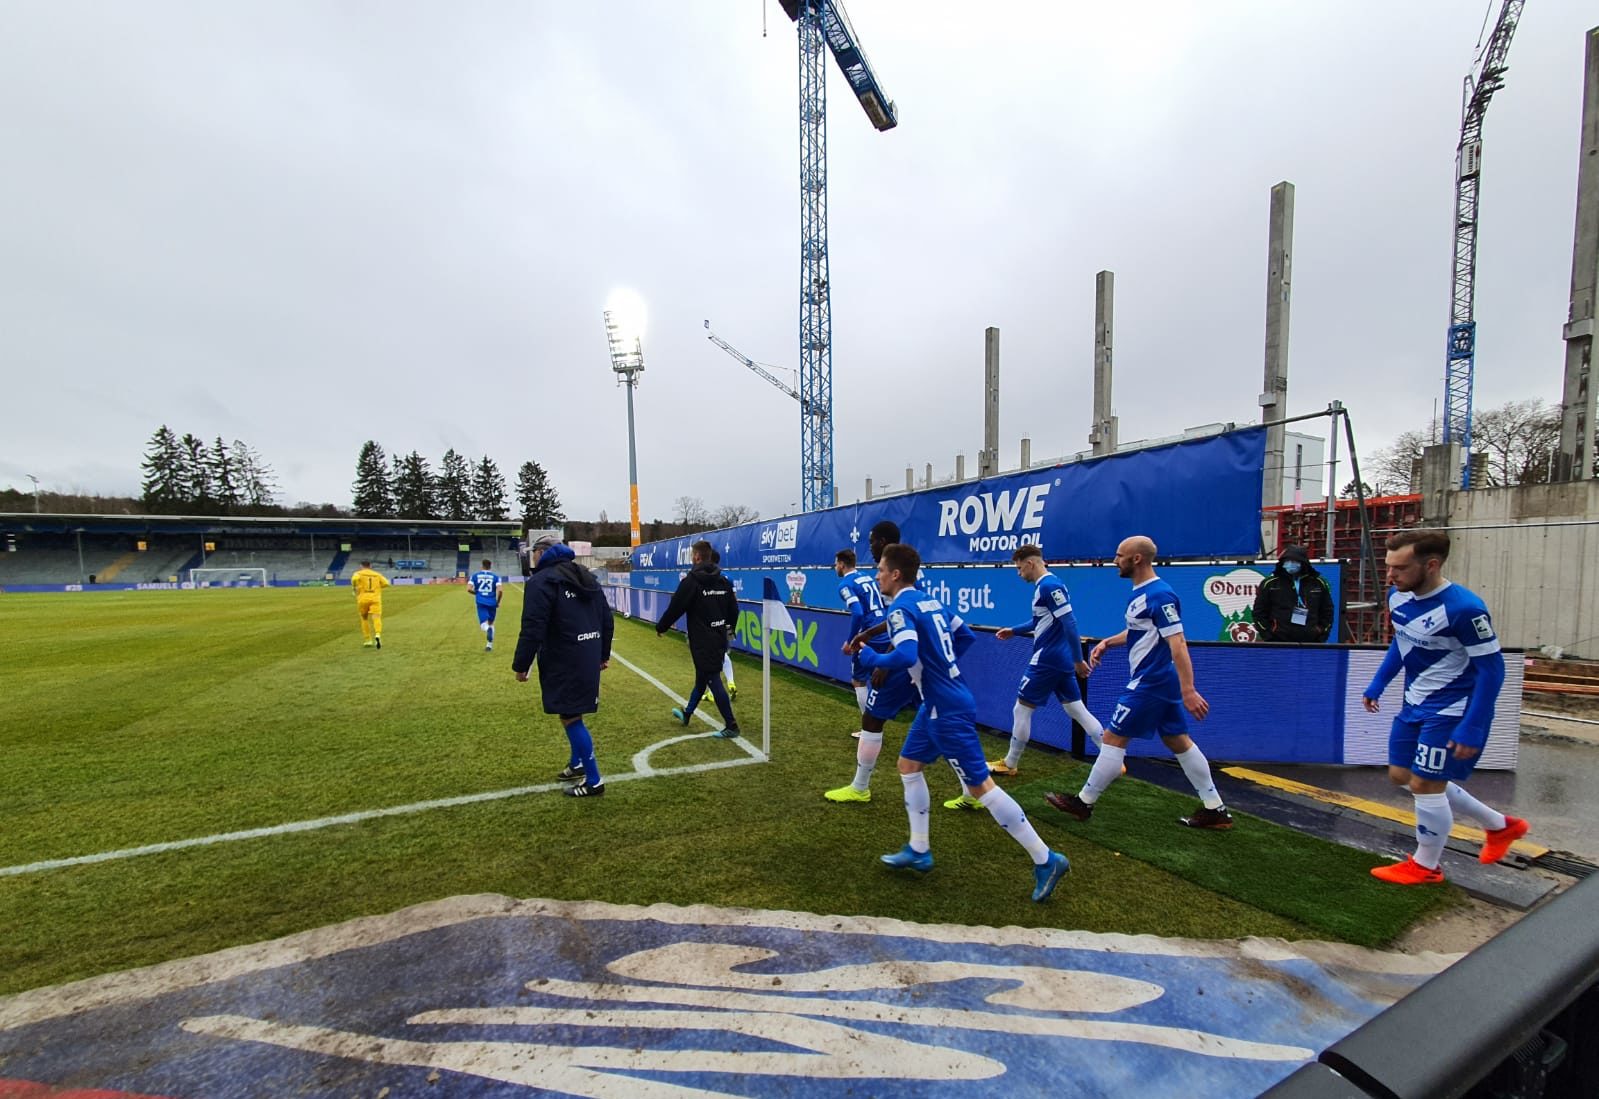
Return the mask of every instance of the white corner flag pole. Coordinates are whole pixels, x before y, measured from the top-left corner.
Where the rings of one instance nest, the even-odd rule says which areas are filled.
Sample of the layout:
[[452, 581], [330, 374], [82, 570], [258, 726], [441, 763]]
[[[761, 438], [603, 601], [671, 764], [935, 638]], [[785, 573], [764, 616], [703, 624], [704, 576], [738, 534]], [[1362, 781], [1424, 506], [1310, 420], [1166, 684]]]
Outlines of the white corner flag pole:
[[771, 709], [771, 657], [772, 633], [780, 631], [794, 636], [797, 632], [792, 616], [781, 599], [776, 583], [769, 577], [763, 577], [762, 633], [763, 675], [763, 756], [770, 761]]

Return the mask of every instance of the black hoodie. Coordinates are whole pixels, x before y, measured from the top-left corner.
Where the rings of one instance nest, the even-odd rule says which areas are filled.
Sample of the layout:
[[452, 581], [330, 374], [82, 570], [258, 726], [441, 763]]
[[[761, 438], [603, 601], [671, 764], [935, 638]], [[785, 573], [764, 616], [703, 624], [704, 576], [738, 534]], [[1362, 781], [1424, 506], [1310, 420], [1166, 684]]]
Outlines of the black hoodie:
[[[1259, 586], [1252, 614], [1261, 641], [1316, 643], [1327, 641], [1333, 623], [1334, 601], [1327, 581], [1310, 563], [1305, 547], [1291, 545], [1284, 548], [1275, 571]], [[1301, 567], [1297, 574], [1290, 574], [1282, 565], [1288, 561], [1297, 561]], [[1304, 611], [1302, 623], [1295, 623], [1296, 610]]]
[[518, 674], [528, 671], [537, 657], [544, 707], [546, 713], [575, 714], [594, 712], [598, 703], [600, 663], [609, 660], [614, 628], [612, 610], [593, 574], [575, 562], [571, 548], [561, 543], [546, 549], [524, 586], [524, 603], [521, 630], [512, 666]]
[[721, 656], [727, 649], [730, 635], [736, 626], [739, 610], [732, 583], [713, 562], [696, 564], [681, 581], [665, 612], [657, 624], [657, 634], [663, 634], [682, 616], [686, 616], [686, 629], [691, 650], [698, 654]]

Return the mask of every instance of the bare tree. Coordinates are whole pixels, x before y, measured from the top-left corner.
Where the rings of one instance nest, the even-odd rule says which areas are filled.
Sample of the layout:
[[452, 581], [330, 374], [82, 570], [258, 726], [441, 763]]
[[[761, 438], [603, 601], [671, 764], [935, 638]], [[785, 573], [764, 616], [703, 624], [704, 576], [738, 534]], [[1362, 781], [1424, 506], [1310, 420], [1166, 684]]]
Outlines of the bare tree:
[[1390, 446], [1374, 451], [1362, 465], [1362, 474], [1369, 479], [1376, 494], [1382, 495], [1408, 493], [1411, 489], [1413, 462], [1421, 458], [1423, 449], [1434, 442], [1430, 430], [1410, 430], [1400, 434]]
[[745, 505], [724, 505], [710, 515], [709, 522], [715, 528], [727, 528], [754, 521], [760, 517], [758, 511], [752, 507]]
[[685, 495], [677, 498], [673, 505], [673, 514], [677, 523], [694, 526], [706, 526], [709, 522], [709, 514], [702, 499]]
[[1472, 450], [1487, 455], [1487, 485], [1494, 486], [1546, 483], [1549, 479], [1554, 455], [1558, 449], [1561, 420], [1560, 409], [1537, 398], [1511, 402], [1476, 414], [1472, 425]]

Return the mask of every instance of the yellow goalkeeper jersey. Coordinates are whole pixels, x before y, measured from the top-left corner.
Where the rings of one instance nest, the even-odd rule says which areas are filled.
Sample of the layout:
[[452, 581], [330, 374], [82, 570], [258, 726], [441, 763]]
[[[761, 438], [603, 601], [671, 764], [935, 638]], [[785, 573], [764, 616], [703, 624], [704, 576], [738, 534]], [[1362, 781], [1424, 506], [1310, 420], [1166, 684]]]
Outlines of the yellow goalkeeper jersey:
[[371, 597], [381, 597], [382, 589], [390, 585], [390, 581], [381, 574], [369, 568], [361, 568], [352, 575], [350, 583], [358, 598]]

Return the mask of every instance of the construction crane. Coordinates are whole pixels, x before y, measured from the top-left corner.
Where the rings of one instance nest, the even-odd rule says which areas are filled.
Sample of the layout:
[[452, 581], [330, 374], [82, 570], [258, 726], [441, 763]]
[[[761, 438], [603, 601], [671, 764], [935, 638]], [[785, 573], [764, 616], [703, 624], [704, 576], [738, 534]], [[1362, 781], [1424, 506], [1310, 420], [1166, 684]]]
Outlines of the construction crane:
[[1461, 133], [1457, 149], [1455, 227], [1451, 320], [1448, 330], [1443, 442], [1458, 442], [1462, 455], [1461, 488], [1469, 488], [1475, 341], [1474, 296], [1478, 219], [1478, 195], [1482, 161], [1482, 127], [1486, 110], [1493, 95], [1502, 88], [1508, 50], [1524, 5], [1524, 0], [1505, 0], [1486, 45], [1479, 53], [1474, 71], [1464, 79]]
[[[767, 367], [752, 360], [740, 352], [714, 333], [710, 328], [710, 322], [706, 318], [704, 325], [708, 332], [708, 339], [749, 369], [786, 394], [800, 403], [803, 412], [806, 406], [806, 400], [799, 391], [773, 374]], [[774, 367], [770, 369], [784, 369]]]
[[839, 0], [779, 0], [786, 14], [796, 23], [799, 49], [799, 97], [801, 172], [800, 398], [801, 410], [802, 505], [804, 512], [834, 506], [831, 328], [827, 218], [826, 107], [824, 42], [875, 128], [882, 132], [897, 126], [897, 111], [878, 83]]

